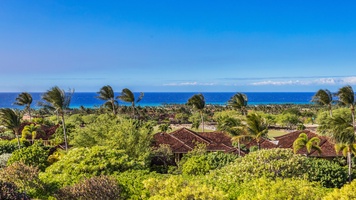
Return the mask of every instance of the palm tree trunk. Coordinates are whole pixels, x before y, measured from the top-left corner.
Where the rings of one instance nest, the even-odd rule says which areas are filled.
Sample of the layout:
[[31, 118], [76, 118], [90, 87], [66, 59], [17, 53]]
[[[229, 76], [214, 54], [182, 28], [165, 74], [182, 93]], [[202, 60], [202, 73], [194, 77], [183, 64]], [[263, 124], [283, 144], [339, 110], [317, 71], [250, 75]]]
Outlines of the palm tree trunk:
[[351, 174], [352, 165], [351, 154], [350, 149], [348, 149], [347, 156], [348, 168], [349, 182], [350, 183], [352, 179]]
[[203, 112], [201, 110], [201, 114], [202, 126], [202, 132], [204, 132], [204, 121]]
[[21, 148], [20, 143], [20, 141], [18, 131], [15, 131], [16, 139], [17, 137], [18, 148], [20, 149]]
[[352, 124], [354, 128], [355, 126], [355, 118], [354, 107], [351, 108], [352, 116]]
[[111, 104], [112, 104], [113, 114], [116, 115], [115, 104], [114, 106], [114, 101], [112, 99]]
[[331, 105], [329, 105], [329, 109], [330, 117], [332, 117], [332, 109]]
[[67, 138], [66, 129], [64, 115], [63, 114], [61, 115], [62, 123], [64, 138], [65, 146], [65, 150], [68, 151], [68, 147]]
[[135, 116], [135, 106], [133, 102], [132, 104], [132, 117], [134, 120]]
[[239, 157], [241, 157], [241, 153], [240, 150], [241, 152], [240, 145], [240, 140], [238, 138], [238, 151], [239, 149], [238, 153]]
[[32, 121], [31, 112], [31, 108], [29, 106], [28, 111], [29, 113], [30, 121]]

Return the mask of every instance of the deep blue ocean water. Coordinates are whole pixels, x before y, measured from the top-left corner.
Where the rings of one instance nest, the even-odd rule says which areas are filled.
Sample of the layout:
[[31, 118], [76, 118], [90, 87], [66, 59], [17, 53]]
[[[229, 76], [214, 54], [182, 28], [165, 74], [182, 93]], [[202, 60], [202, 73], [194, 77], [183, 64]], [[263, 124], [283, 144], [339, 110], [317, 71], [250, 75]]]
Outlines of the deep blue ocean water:
[[[248, 97], [248, 105], [271, 104], [310, 104], [312, 97], [315, 93], [311, 92], [244, 92]], [[164, 92], [165, 93], [157, 92], [146, 92], [142, 100], [136, 105], [145, 106], [160, 106], [166, 104], [185, 104], [190, 97], [198, 93], [192, 92], [170, 92], [172, 93]], [[105, 102], [96, 98], [97, 94], [94, 92], [75, 92], [73, 95], [70, 107], [75, 108], [82, 106], [89, 108], [98, 107]], [[207, 104], [226, 105], [227, 101], [236, 93], [230, 92], [207, 92], [203, 94]], [[19, 93], [0, 93], [0, 107], [15, 108], [23, 109], [21, 107], [14, 105], [12, 105]], [[32, 108], [38, 109], [37, 102], [41, 100], [41, 95], [44, 93], [30, 93], [33, 98]], [[118, 102], [122, 105], [130, 105], [126, 103]], [[139, 97], [139, 93], [135, 93], [135, 96]], [[118, 96], [119, 92], [115, 95]]]

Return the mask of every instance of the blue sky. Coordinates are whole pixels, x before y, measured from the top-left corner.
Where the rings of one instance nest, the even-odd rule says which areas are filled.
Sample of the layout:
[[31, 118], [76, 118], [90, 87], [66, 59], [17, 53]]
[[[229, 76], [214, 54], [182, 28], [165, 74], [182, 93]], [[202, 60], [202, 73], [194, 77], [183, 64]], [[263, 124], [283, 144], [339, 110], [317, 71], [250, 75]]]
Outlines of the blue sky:
[[56, 0], [37, 0], [33, 1], [3, 0], [0, 5], [0, 92], [42, 92], [57, 84], [64, 89], [73, 88], [77, 91], [97, 91], [103, 86], [109, 84], [117, 91], [127, 87], [136, 92], [231, 92], [316, 91], [320, 89], [328, 89], [334, 91], [348, 83], [356, 88], [356, 3], [352, 1], [303, 1], [254, 1], [212, 1], [132, 0], [102, 1], [78, 0], [74, 1]]

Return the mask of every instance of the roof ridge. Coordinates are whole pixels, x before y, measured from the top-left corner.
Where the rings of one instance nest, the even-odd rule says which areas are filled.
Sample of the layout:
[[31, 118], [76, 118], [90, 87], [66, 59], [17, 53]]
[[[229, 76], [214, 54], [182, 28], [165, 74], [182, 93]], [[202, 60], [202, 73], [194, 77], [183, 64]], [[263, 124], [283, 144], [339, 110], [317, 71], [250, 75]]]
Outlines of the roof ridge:
[[173, 135], [169, 134], [166, 135], [168, 135], [181, 143], [185, 146], [191, 149], [193, 149], [193, 148], [186, 144], [178, 138]]
[[207, 144], [211, 144], [212, 142], [204, 137], [200, 135], [196, 132], [191, 130], [184, 127], [178, 130], [186, 129], [184, 130], [188, 130], [187, 131], [195, 136], [199, 137], [201, 139], [206, 141], [207, 142], [209, 143]]

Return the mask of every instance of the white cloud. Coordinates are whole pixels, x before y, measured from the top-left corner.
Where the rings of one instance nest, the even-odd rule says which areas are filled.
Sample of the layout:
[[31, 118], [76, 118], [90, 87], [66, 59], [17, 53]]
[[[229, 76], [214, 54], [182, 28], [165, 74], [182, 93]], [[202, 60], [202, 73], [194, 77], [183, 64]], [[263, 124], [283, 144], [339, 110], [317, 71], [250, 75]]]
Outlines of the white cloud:
[[206, 82], [208, 83], [191, 82], [181, 82], [179, 83], [174, 83], [162, 84], [165, 86], [212, 86], [217, 84], [215, 83], [210, 83]]
[[248, 85], [260, 86], [267, 85], [281, 86], [284, 85], [345, 85], [349, 84], [351, 85], [356, 84], [356, 76], [352, 76], [350, 77], [337, 77], [323, 78], [311, 79], [313, 78], [298, 80], [268, 80], [256, 82], [249, 83]]

